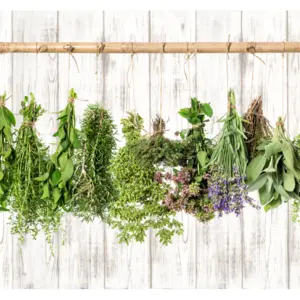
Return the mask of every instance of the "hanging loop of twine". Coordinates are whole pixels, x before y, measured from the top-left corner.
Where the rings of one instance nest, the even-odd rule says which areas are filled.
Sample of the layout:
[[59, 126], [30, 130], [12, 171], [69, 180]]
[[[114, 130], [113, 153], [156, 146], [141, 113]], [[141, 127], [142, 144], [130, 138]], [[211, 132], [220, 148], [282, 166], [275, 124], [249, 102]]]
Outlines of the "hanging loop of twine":
[[227, 95], [228, 103], [227, 101], [228, 108], [228, 112], [230, 111], [231, 107], [231, 103], [228, 93], [229, 95], [229, 65], [228, 67], [230, 57], [229, 56], [230, 49], [231, 45], [230, 38], [230, 33], [228, 36], [227, 51], [227, 53], [226, 58], [227, 56], [226, 63], [226, 81]]
[[[285, 65], [284, 67], [285, 53], [285, 41], [283, 41], [283, 45], [282, 60], [282, 115], [284, 112], [284, 91], [285, 93], [284, 88], [285, 87], [284, 80], [284, 76], [285, 74], [284, 69]], [[285, 122], [286, 116], [283, 118], [283, 122]]]
[[247, 52], [248, 52], [258, 59], [260, 61], [265, 65], [266, 64], [264, 60], [260, 57], [257, 55], [256, 54], [256, 49], [254, 45], [252, 45], [246, 48]]
[[159, 125], [160, 129], [160, 133], [162, 130], [162, 119], [163, 101], [163, 68], [163, 56], [165, 52], [165, 48], [166, 42], [162, 43], [162, 50], [160, 56], [160, 121]]
[[[71, 43], [66, 45], [62, 48], [69, 53], [69, 59], [71, 56], [76, 66], [78, 73], [80, 73], [79, 67], [76, 59], [73, 54], [74, 49], [75, 49], [71, 44]], [[69, 70], [70, 68], [70, 58], [69, 60]]]
[[74, 103], [75, 98], [71, 97], [69, 97], [68, 100], [69, 103]]
[[129, 71], [132, 69], [133, 71], [134, 57], [135, 52], [134, 54], [133, 41], [131, 44], [131, 49], [130, 62], [127, 72], [126, 77], [128, 88], [130, 89], [129, 75]]
[[186, 52], [187, 51], [184, 57], [185, 59], [184, 68], [184, 72], [187, 83], [188, 85], [189, 83], [189, 79], [186, 70], [186, 64], [188, 64], [188, 72], [190, 71], [189, 68], [190, 68], [189, 64], [190, 60], [194, 58], [195, 57], [195, 53], [197, 52], [193, 51], [195, 52], [190, 52], [189, 49], [189, 44], [187, 41], [187, 48]]

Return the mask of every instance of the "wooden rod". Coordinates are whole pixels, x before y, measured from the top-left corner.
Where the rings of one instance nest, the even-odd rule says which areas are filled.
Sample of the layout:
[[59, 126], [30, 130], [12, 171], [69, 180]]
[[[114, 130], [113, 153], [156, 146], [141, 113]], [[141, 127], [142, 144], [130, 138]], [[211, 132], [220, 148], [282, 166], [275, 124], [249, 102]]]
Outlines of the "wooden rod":
[[300, 42], [224, 42], [199, 42], [195, 43], [179, 42], [162, 43], [154, 42], [149, 43], [145, 42], [107, 42], [103, 43], [91, 42], [59, 42], [55, 43], [43, 42], [14, 42], [8, 43], [4, 42], [0, 42], [0, 53], [85, 53], [166, 53], [247, 53], [285, 53], [300, 52]]

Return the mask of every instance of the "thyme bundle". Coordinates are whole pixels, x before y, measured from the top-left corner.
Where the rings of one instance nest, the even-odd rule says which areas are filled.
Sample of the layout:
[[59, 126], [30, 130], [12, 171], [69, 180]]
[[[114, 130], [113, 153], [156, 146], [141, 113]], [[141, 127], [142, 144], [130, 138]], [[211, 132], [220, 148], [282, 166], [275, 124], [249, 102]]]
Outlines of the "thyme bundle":
[[72, 180], [74, 173], [74, 165], [73, 158], [74, 150], [80, 148], [79, 136], [79, 132], [76, 128], [74, 100], [77, 99], [77, 95], [72, 87], [69, 93], [68, 105], [58, 115], [59, 125], [57, 132], [53, 136], [58, 137], [59, 139], [57, 150], [51, 157], [51, 161], [47, 165], [47, 170], [42, 176], [36, 179], [37, 180], [43, 182], [43, 190], [42, 199], [52, 199], [53, 203], [53, 208], [56, 210], [61, 207], [66, 211], [71, 211], [72, 185]]
[[8, 211], [7, 207], [8, 197], [10, 191], [12, 180], [13, 173], [12, 170], [12, 165], [14, 161], [15, 157], [15, 152], [13, 144], [13, 138], [12, 127], [16, 125], [15, 118], [13, 114], [9, 109], [5, 107], [6, 94], [0, 96], [0, 165], [1, 163], [0, 172], [0, 211]]
[[208, 197], [214, 203], [214, 207], [218, 212], [221, 217], [224, 212], [225, 214], [234, 213], [238, 216], [245, 205], [247, 203], [256, 208], [256, 206], [253, 199], [248, 196], [247, 191], [247, 186], [245, 183], [246, 165], [247, 167], [247, 151], [245, 143], [245, 136], [242, 122], [244, 122], [236, 110], [236, 103], [234, 91], [231, 88], [228, 93], [228, 111], [226, 116], [219, 121], [224, 123], [224, 124], [218, 141], [212, 154], [210, 162], [211, 170], [210, 169], [211, 176], [209, 180], [209, 192]]
[[92, 221], [95, 217], [99, 217], [105, 219], [110, 205], [117, 197], [117, 193], [113, 183], [113, 179], [111, 174], [108, 169], [113, 153], [116, 148], [116, 141], [115, 137], [116, 127], [113, 122], [111, 114], [98, 104], [90, 104], [85, 110], [81, 126], [80, 141], [83, 147], [75, 152], [75, 167], [72, 210], [76, 216], [80, 217], [86, 221]]
[[262, 96], [260, 96], [253, 100], [243, 118], [246, 122], [243, 122], [245, 137], [246, 135], [246, 145], [248, 154], [250, 159], [254, 158], [258, 153], [257, 147], [262, 140], [265, 139], [271, 138], [273, 134], [271, 126], [269, 122], [263, 113], [263, 109]]
[[23, 243], [25, 234], [31, 234], [35, 239], [40, 229], [45, 231], [47, 241], [51, 245], [52, 233], [58, 230], [58, 225], [56, 216], [53, 212], [51, 203], [45, 199], [41, 198], [41, 194], [43, 187], [42, 183], [34, 180], [45, 173], [48, 160], [49, 160], [48, 149], [39, 138], [35, 128], [35, 124], [38, 119], [44, 112], [41, 105], [37, 104], [34, 95], [30, 92], [30, 101], [27, 95], [21, 103], [21, 108], [20, 113], [23, 117], [23, 123], [18, 131], [16, 143], [16, 157], [13, 166], [12, 184], [10, 201], [12, 233], [19, 235], [19, 240]]
[[294, 199], [294, 205], [293, 220], [297, 220], [297, 207], [299, 204], [300, 198], [299, 194], [300, 190], [300, 186], [299, 182], [300, 178], [300, 161], [299, 150], [292, 141], [288, 137], [284, 128], [284, 123], [281, 117], [278, 119], [273, 137], [265, 140], [257, 147], [259, 153], [249, 164], [247, 168], [247, 176], [249, 184], [248, 190], [251, 191], [258, 190], [261, 204], [264, 208], [265, 211], [275, 208], [282, 204], [282, 202], [286, 202], [290, 199]]
[[128, 243], [132, 241], [143, 242], [146, 236], [146, 233], [149, 228], [153, 228], [161, 243], [166, 244], [170, 243], [172, 238], [176, 234], [183, 234], [182, 224], [175, 219], [175, 212], [171, 211], [161, 204], [167, 190], [166, 185], [162, 185], [153, 179], [157, 170], [153, 165], [146, 165], [141, 164], [132, 151], [132, 144], [141, 138], [141, 131], [143, 128], [143, 120], [141, 116], [135, 113], [131, 112], [127, 119], [122, 119], [121, 122], [123, 126], [122, 130], [126, 140], [125, 146], [120, 149], [112, 161], [111, 169], [114, 176], [115, 183], [119, 193], [118, 199], [111, 204], [109, 224], [114, 228], [117, 228], [120, 232], [118, 236], [120, 242]]

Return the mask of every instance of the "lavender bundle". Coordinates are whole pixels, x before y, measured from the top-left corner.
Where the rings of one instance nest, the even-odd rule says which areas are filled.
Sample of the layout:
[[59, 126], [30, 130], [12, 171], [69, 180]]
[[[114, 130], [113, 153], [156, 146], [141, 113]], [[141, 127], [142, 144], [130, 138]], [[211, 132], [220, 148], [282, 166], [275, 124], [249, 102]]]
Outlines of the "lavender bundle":
[[221, 119], [220, 122], [224, 122], [223, 128], [210, 160], [210, 173], [211, 175], [208, 181], [208, 197], [212, 202], [215, 210], [219, 212], [219, 217], [224, 214], [234, 213], [238, 216], [247, 203], [254, 207], [258, 207], [254, 204], [254, 200], [247, 195], [247, 186], [245, 183], [246, 177], [245, 175], [247, 163], [247, 151], [245, 143], [246, 136], [244, 135], [243, 120], [238, 113], [235, 106], [236, 103], [234, 91], [230, 88], [228, 95], [228, 112], [224, 119]]

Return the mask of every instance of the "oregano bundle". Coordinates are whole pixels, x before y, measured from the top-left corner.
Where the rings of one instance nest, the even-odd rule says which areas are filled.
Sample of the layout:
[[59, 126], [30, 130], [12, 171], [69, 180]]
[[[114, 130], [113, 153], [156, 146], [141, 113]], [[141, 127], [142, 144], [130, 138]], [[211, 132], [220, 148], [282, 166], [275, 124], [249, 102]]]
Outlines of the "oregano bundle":
[[25, 234], [31, 234], [35, 239], [40, 229], [44, 230], [48, 243], [51, 243], [52, 233], [58, 230], [58, 225], [56, 216], [53, 212], [51, 203], [46, 199], [41, 199], [41, 192], [43, 188], [43, 184], [35, 179], [39, 177], [45, 173], [47, 164], [49, 160], [48, 147], [45, 146], [38, 136], [35, 126], [36, 121], [44, 113], [44, 109], [36, 101], [34, 95], [30, 92], [30, 99], [26, 96], [21, 103], [21, 108], [20, 113], [23, 117], [23, 122], [18, 132], [16, 142], [16, 155], [12, 172], [13, 172], [10, 202], [11, 218], [11, 230], [13, 234], [19, 235], [19, 240], [23, 243]]
[[154, 178], [158, 169], [150, 164], [146, 166], [138, 161], [132, 150], [132, 143], [136, 143], [141, 137], [141, 131], [143, 127], [143, 118], [138, 113], [130, 112], [128, 118], [120, 120], [123, 126], [122, 130], [126, 140], [125, 146], [120, 149], [112, 161], [111, 170], [114, 176], [114, 180], [119, 193], [118, 199], [112, 203], [109, 216], [109, 224], [120, 231], [118, 235], [119, 241], [127, 243], [134, 241], [141, 242], [145, 240], [146, 234], [148, 229], [152, 228], [158, 237], [161, 243], [166, 244], [170, 243], [174, 235], [183, 233], [182, 224], [175, 219], [175, 212], [170, 210], [161, 204], [167, 191], [167, 185], [160, 184]]
[[9, 109], [5, 107], [6, 94], [0, 96], [0, 166], [1, 164], [0, 171], [0, 211], [8, 211], [7, 206], [7, 202], [12, 180], [13, 173], [12, 170], [12, 165], [14, 161], [15, 157], [15, 152], [13, 142], [13, 136], [12, 127], [16, 125], [15, 118], [13, 114]]
[[53, 207], [56, 211], [60, 207], [69, 212], [71, 208], [70, 203], [72, 196], [71, 192], [72, 190], [72, 181], [74, 173], [74, 165], [73, 158], [74, 150], [80, 148], [79, 136], [79, 132], [76, 128], [74, 100], [77, 99], [77, 95], [72, 88], [69, 93], [68, 105], [63, 110], [59, 112], [58, 121], [59, 119], [59, 126], [57, 131], [53, 136], [58, 137], [59, 139], [58, 146], [55, 153], [51, 156], [51, 160], [47, 166], [47, 171], [39, 178], [36, 179], [43, 182], [43, 188], [42, 199], [51, 199], [53, 202]]
[[114, 186], [112, 175], [108, 169], [113, 153], [116, 148], [116, 137], [115, 139], [116, 127], [110, 113], [99, 104], [90, 104], [85, 110], [81, 125], [80, 141], [83, 147], [75, 152], [75, 168], [74, 183], [72, 205], [72, 212], [77, 216], [88, 222], [93, 220], [96, 217], [106, 220], [106, 215], [110, 205], [117, 198], [117, 192]]

